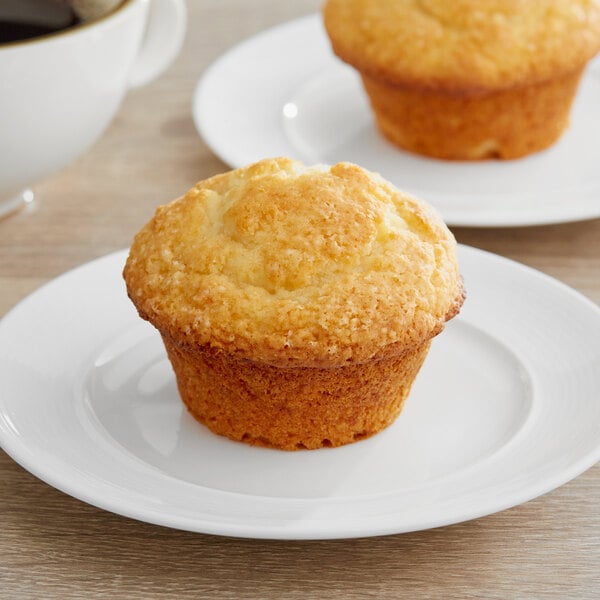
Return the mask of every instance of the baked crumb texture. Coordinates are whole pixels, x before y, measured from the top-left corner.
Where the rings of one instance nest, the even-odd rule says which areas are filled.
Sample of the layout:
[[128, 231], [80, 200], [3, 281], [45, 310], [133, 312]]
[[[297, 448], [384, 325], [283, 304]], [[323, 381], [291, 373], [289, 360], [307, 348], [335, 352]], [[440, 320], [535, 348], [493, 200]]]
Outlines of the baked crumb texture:
[[586, 63], [600, 50], [600, 2], [590, 0], [492, 0], [483, 2], [469, 0], [328, 0], [324, 7], [324, 20], [335, 54], [359, 70], [380, 130], [385, 136], [398, 146], [417, 153], [445, 159], [517, 158], [548, 147], [556, 141], [568, 125], [570, 108]]
[[294, 160], [270, 159], [202, 181], [180, 199], [158, 209], [154, 217], [135, 237], [124, 272], [128, 293], [141, 315], [160, 331], [175, 371], [180, 394], [192, 414], [215, 432], [245, 442], [289, 449], [342, 445], [373, 434], [395, 420], [428, 349], [430, 341], [459, 310], [464, 298], [453, 236], [433, 209], [394, 188], [380, 177], [347, 162], [330, 167], [306, 167]]
[[312, 367], [282, 368], [259, 362], [235, 360], [223, 353], [205, 348], [199, 350], [174, 344], [169, 338], [163, 338], [168, 354], [177, 376], [178, 387], [181, 397], [191, 414], [215, 433], [250, 444], [292, 450], [340, 446], [369, 437], [391, 424], [400, 413], [413, 382], [427, 354], [430, 342], [426, 342], [402, 355], [330, 369]]

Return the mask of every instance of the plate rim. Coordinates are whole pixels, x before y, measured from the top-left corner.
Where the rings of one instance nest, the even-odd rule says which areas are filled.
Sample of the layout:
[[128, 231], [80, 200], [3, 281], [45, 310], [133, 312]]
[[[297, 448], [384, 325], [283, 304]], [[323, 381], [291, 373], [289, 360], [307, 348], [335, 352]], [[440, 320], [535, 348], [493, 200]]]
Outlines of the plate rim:
[[[314, 12], [269, 27], [241, 39], [228, 48], [209, 64], [197, 81], [192, 95], [191, 108], [192, 118], [197, 132], [212, 152], [221, 160], [232, 168], [239, 168], [250, 161], [240, 161], [214, 133], [210, 119], [202, 117], [213, 78], [232, 57], [242, 53], [245, 49], [263, 41], [268, 37], [288, 29], [293, 30], [300, 27], [313, 26], [318, 27], [321, 23], [320, 13]], [[575, 213], [566, 205], [560, 212], [554, 211], [549, 215], [542, 210], [528, 210], [523, 213], [516, 212], [509, 216], [503, 211], [501, 218], [481, 217], [476, 210], [472, 217], [466, 209], [441, 210], [436, 206], [436, 210], [442, 213], [447, 224], [454, 227], [479, 228], [531, 227], [567, 223], [573, 223], [592, 220], [600, 218], [600, 204], [591, 202]], [[593, 187], [600, 193], [600, 182]], [[491, 209], [486, 213], [490, 214], [495, 212]], [[432, 196], [439, 195], [439, 192], [434, 192]], [[600, 55], [597, 60], [600, 65]], [[422, 194], [425, 199], [427, 194]]]
[[[386, 535], [428, 529], [472, 520], [507, 509], [543, 495], [570, 481], [600, 461], [600, 439], [594, 450], [581, 456], [568, 467], [544, 479], [543, 485], [530, 486], [518, 494], [511, 495], [502, 502], [496, 502], [493, 510], [489, 510], [489, 502], [476, 510], [455, 511], [448, 515], [422, 520], [418, 527], [406, 527], [395, 528], [386, 523], [369, 524], [369, 518], [363, 516], [359, 524], [353, 523], [351, 528], [344, 520], [326, 526], [321, 522], [306, 529], [307, 520], [273, 526], [257, 521], [246, 521], [242, 526], [237, 518], [230, 523], [219, 519], [215, 522], [198, 513], [193, 517], [154, 510], [147, 506], [137, 506], [133, 500], [125, 504], [111, 497], [97, 498], [95, 486], [75, 485], [71, 475], [59, 472], [53, 473], [47, 462], [40, 460], [17, 434], [11, 437], [4, 413], [5, 403], [0, 401], [0, 445], [11, 458], [36, 477], [62, 492], [99, 508], [130, 518], [163, 526], [203, 533], [260, 539], [285, 539], [289, 540], [312, 539], [334, 539]], [[572, 300], [586, 304], [600, 318], [600, 307], [586, 296], [563, 282], [531, 267], [494, 253], [469, 246], [460, 245], [460, 252], [472, 253], [474, 257], [492, 260], [542, 279], [556, 288], [560, 294], [568, 294]], [[60, 286], [66, 278], [73, 277], [82, 270], [94, 269], [98, 263], [112, 261], [123, 264], [128, 249], [122, 249], [82, 264], [47, 282], [18, 302], [0, 321], [0, 343], [3, 339], [5, 325], [20, 311], [27, 310], [29, 302], [34, 302], [44, 295], [49, 286]], [[293, 498], [260, 496], [263, 501], [285, 502], [318, 505], [323, 502], [324, 498]], [[229, 497], [248, 498], [248, 494], [219, 490], [212, 490]], [[192, 483], [182, 482], [195, 488], [203, 487]]]

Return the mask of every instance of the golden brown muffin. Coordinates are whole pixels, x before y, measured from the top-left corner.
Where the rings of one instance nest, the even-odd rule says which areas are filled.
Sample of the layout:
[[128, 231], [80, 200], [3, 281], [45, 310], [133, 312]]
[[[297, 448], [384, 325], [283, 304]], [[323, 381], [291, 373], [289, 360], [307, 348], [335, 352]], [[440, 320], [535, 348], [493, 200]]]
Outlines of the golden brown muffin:
[[455, 240], [438, 215], [428, 206], [398, 191], [383, 179], [349, 163], [310, 168], [287, 158], [265, 160], [200, 182], [183, 197], [157, 209], [155, 216], [135, 237], [124, 272], [128, 293], [140, 314], [160, 331], [177, 378], [180, 394], [192, 415], [215, 432], [237, 440], [290, 450], [342, 445], [374, 434], [396, 419], [433, 338], [459, 310], [465, 296], [457, 265]]
[[600, 3], [596, 0], [417, 0], [327, 0], [324, 6], [324, 22], [335, 54], [359, 70], [379, 127], [386, 137], [399, 146], [413, 152], [446, 159], [515, 158], [546, 148], [557, 140], [568, 124], [570, 108], [586, 63], [600, 50]]

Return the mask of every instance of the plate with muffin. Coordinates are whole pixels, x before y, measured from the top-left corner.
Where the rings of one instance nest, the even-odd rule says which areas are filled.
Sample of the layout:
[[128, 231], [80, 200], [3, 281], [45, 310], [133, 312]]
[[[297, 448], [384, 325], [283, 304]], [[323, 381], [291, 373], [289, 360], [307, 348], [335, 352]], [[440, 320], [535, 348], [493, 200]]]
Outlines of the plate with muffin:
[[266, 159], [200, 182], [182, 197], [160, 207], [136, 235], [129, 250], [114, 253], [66, 273], [27, 297], [0, 321], [0, 442], [4, 450], [31, 473], [66, 493], [98, 507], [147, 522], [203, 533], [259, 538], [318, 539], [383, 535], [426, 529], [482, 517], [535, 498], [573, 479], [599, 461], [600, 308], [573, 290], [533, 269], [480, 250], [459, 245], [434, 208], [352, 162], [310, 167], [289, 158]]
[[267, 30], [235, 46], [208, 68], [196, 87], [192, 113], [199, 133], [216, 154], [233, 168], [270, 156], [285, 155], [312, 163], [354, 162], [376, 172], [410, 192], [431, 202], [451, 226], [521, 226], [582, 220], [600, 217], [600, 172], [596, 166], [600, 148], [600, 61], [594, 57], [600, 48], [600, 10], [596, 3], [543, 1], [534, 3], [502, 2], [407, 2], [403, 0], [328, 0], [323, 11]]

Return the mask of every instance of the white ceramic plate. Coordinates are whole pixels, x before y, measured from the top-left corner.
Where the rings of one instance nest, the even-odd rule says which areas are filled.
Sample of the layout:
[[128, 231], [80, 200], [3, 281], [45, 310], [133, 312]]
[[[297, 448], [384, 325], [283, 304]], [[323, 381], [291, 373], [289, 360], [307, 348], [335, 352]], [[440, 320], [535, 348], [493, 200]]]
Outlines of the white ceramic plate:
[[600, 459], [600, 309], [564, 284], [516, 263], [469, 247], [460, 247], [460, 257], [469, 297], [461, 313], [435, 341], [402, 414], [392, 426], [375, 437], [341, 448], [291, 453], [249, 446], [218, 437], [193, 420], [182, 407], [169, 364], [157, 333], [139, 319], [128, 299], [120, 276], [126, 253], [118, 252], [69, 272], [32, 294], [0, 321], [0, 440], [5, 451], [36, 476], [69, 494], [110, 511], [158, 524], [200, 532], [262, 538], [335, 538], [398, 533], [449, 524], [486, 515], [529, 500], [570, 480]]
[[472, 226], [517, 226], [582, 220], [600, 216], [600, 60], [590, 66], [583, 80], [572, 114], [572, 124], [560, 141], [550, 149], [523, 159], [511, 161], [453, 162], [423, 158], [397, 149], [378, 134], [357, 74], [333, 56], [318, 15], [312, 15], [268, 30], [234, 47], [209, 68], [197, 87], [193, 102], [193, 114], [198, 130], [217, 155], [234, 168], [266, 157], [285, 155], [313, 164], [351, 161], [378, 172], [404, 190], [411, 192], [435, 205], [448, 224]]

